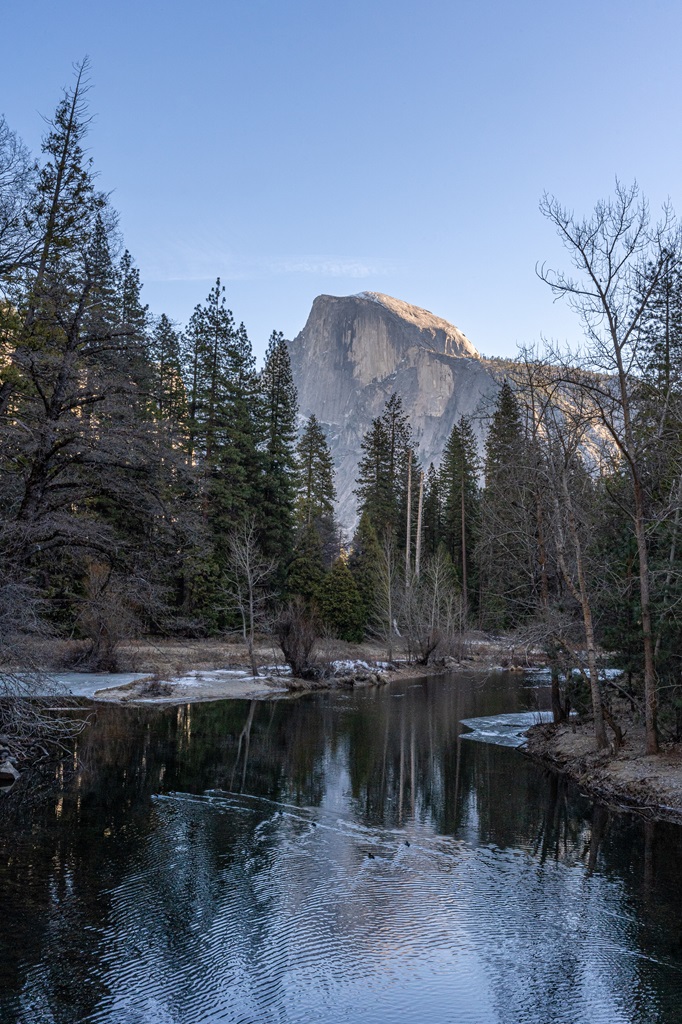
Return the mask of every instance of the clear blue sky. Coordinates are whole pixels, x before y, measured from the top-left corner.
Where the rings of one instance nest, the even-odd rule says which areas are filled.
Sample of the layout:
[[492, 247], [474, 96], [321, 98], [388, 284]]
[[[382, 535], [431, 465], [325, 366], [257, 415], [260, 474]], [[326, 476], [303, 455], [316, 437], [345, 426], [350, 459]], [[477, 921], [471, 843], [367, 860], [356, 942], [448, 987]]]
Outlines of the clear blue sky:
[[4, 41], [0, 75], [0, 110], [35, 152], [44, 128], [39, 115], [53, 112], [73, 63], [88, 53], [92, 63], [91, 110], [97, 115], [88, 140], [103, 189], [112, 190], [127, 245], [139, 265], [150, 307], [183, 323], [220, 274], [235, 316], [245, 322], [258, 353], [275, 327], [291, 337], [302, 327], [315, 294], [376, 290], [418, 304], [456, 323], [485, 354], [514, 354], [517, 343], [536, 341], [540, 335], [577, 339], [578, 325], [535, 278], [535, 261], [566, 262], [550, 228], [537, 211], [543, 189], [582, 213], [612, 190], [615, 174], [628, 183], [636, 177], [655, 208], [668, 196], [680, 209], [680, 127], [682, 7], [678, 0], [580, 0], [569, 5], [521, 0], [516, 3], [448, 0], [212, 0], [120, 0], [110, 4], [79, 0], [1, 0], [0, 16]]

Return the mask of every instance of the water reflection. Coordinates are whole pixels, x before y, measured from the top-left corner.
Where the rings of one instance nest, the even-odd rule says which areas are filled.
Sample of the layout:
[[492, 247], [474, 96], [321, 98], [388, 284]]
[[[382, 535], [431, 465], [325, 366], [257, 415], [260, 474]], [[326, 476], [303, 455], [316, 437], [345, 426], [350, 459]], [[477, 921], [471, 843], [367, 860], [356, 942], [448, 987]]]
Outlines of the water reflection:
[[682, 919], [677, 866], [682, 849], [680, 829], [612, 815], [508, 748], [461, 740], [460, 720], [529, 709], [538, 692], [525, 690], [514, 676], [485, 681], [475, 678], [432, 679], [350, 694], [319, 694], [288, 703], [226, 702], [156, 711], [102, 707], [80, 750], [82, 768], [57, 790], [18, 788], [1, 803], [0, 904], [4, 912], [0, 936], [0, 1022], [141, 1022], [440, 1021], [514, 1022], [676, 1021], [682, 987]]

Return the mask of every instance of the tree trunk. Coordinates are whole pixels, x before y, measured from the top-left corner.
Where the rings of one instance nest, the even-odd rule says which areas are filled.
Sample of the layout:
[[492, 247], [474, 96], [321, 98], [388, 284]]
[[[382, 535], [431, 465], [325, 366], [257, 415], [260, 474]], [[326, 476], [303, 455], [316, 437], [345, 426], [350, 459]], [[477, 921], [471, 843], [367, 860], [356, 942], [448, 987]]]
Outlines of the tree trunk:
[[635, 530], [638, 552], [640, 583], [640, 598], [644, 659], [644, 689], [646, 744], [647, 754], [654, 754], [658, 752], [657, 708], [657, 693], [650, 599], [648, 553], [645, 528], [642, 486], [636, 474], [634, 481], [635, 511]]
[[415, 576], [419, 579], [420, 572], [421, 552], [422, 530], [423, 499], [424, 483], [424, 472], [420, 472], [419, 492], [416, 539], [415, 560]]
[[410, 449], [408, 457], [407, 503], [406, 516], [406, 535], [405, 558], [405, 587], [407, 592], [410, 586], [411, 564], [411, 509], [412, 487], [412, 452]]
[[461, 506], [460, 510], [461, 516], [461, 549], [462, 571], [461, 586], [462, 584], [462, 612], [461, 619], [465, 628], [468, 618], [468, 590], [467, 567], [466, 523], [465, 495], [464, 482], [464, 472], [462, 467], [461, 481], [460, 486]]
[[581, 606], [586, 643], [589, 677], [595, 732], [595, 739], [599, 750], [608, 747], [603, 713], [602, 696], [596, 660], [596, 649], [591, 606], [585, 577], [581, 543], [576, 523], [565, 471], [562, 475], [562, 487], [570, 534], [574, 550], [578, 580], [578, 588], [576, 588], [567, 568], [562, 548], [558, 545], [559, 564], [568, 587]]

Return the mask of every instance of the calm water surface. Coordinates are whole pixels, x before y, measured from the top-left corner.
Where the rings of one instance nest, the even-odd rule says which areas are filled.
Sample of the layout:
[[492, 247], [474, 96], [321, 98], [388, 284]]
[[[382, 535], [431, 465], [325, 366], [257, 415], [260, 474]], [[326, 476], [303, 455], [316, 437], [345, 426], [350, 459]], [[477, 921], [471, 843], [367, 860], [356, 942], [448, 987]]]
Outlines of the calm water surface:
[[460, 720], [533, 708], [545, 695], [507, 674], [484, 680], [460, 676], [405, 682], [380, 690], [321, 694], [272, 703], [230, 701], [160, 710], [100, 707], [79, 751], [83, 767], [55, 795], [24, 779], [0, 803], [0, 1021], [4, 1024], [211, 1024], [218, 1021], [263, 1024], [296, 1022], [542, 1024], [682, 1022], [682, 830], [609, 813], [533, 765], [513, 748], [463, 739]]

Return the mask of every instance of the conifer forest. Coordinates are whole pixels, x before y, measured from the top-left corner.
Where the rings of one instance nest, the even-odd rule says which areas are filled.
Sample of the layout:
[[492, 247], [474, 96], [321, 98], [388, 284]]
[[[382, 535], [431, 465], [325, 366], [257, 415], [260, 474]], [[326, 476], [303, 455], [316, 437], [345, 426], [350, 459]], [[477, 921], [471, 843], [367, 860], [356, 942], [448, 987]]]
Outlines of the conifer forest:
[[251, 650], [258, 631], [296, 638], [296, 671], [311, 671], [301, 634], [380, 639], [391, 658], [398, 640], [421, 665], [456, 653], [471, 630], [511, 633], [543, 650], [552, 669], [555, 720], [583, 704], [593, 712], [597, 746], [620, 741], [620, 730], [598, 674], [598, 651], [608, 650], [625, 673], [627, 699], [645, 716], [648, 749], [655, 752], [661, 734], [679, 739], [682, 728], [682, 683], [679, 651], [682, 549], [682, 278], [680, 241], [671, 209], [655, 222], [636, 187], [622, 186], [582, 221], [545, 196], [541, 210], [560, 235], [575, 275], [540, 267], [539, 274], [574, 309], [582, 329], [581, 347], [528, 349], [498, 366], [499, 390], [487, 413], [483, 451], [466, 416], [453, 426], [439, 465], [423, 465], [399, 393], [391, 396], [363, 440], [356, 485], [357, 527], [346, 535], [335, 521], [334, 469], [323, 424], [299, 418], [286, 339], [273, 329], [262, 368], [257, 367], [247, 330], [232, 313], [220, 278], [183, 326], [148, 310], [135, 260], [124, 245], [110, 201], [101, 191], [84, 142], [89, 124], [84, 65], [50, 120], [37, 161], [4, 121], [0, 126], [1, 440], [0, 615], [5, 653], [34, 637], [71, 639], [74, 667], [113, 669], [120, 640], [137, 635], [208, 637], [241, 631]]

